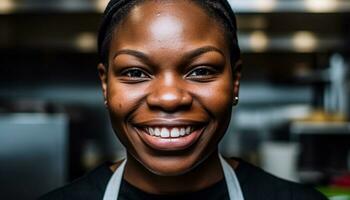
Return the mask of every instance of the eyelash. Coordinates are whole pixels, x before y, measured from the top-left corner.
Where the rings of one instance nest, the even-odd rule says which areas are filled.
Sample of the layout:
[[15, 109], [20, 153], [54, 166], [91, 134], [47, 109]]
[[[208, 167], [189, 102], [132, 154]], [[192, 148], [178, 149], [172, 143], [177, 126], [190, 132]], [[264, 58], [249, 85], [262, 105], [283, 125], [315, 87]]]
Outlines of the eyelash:
[[150, 78], [150, 76], [145, 70], [137, 68], [132, 68], [124, 70], [119, 74], [124, 77], [130, 80], [138, 81], [142, 81], [146, 80]]
[[[217, 74], [217, 70], [213, 69], [212, 67], [200, 66], [201, 67], [197, 67], [193, 69], [188, 73], [187, 77], [197, 79], [197, 78], [199, 79], [212, 77], [213, 75]], [[200, 72], [204, 73], [203, 72], [204, 69], [205, 74], [193, 75], [192, 74]]]

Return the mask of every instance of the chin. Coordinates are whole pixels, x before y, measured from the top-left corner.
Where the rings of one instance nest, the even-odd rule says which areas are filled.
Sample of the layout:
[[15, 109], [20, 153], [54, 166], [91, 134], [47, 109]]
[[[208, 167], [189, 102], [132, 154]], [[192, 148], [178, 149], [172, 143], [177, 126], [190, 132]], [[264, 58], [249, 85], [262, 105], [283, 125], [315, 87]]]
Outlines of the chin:
[[192, 170], [201, 163], [202, 160], [199, 155], [186, 153], [186, 154], [171, 152], [167, 152], [166, 155], [148, 155], [140, 158], [139, 161], [143, 166], [143, 167], [154, 174], [161, 176], [177, 176], [185, 174]]
[[154, 174], [161, 176], [179, 176], [185, 174], [190, 171], [194, 169], [201, 161], [201, 159], [197, 159], [192, 155], [189, 156], [191, 157], [185, 156], [153, 156], [147, 155], [149, 156], [145, 156], [141, 157], [142, 159], [137, 158], [138, 162], [139, 162], [149, 171]]
[[155, 166], [151, 166], [147, 169], [154, 174], [161, 176], [179, 176], [185, 174], [190, 171], [193, 167], [192, 166], [180, 165], [175, 166], [171, 165], [163, 165], [163, 167]]

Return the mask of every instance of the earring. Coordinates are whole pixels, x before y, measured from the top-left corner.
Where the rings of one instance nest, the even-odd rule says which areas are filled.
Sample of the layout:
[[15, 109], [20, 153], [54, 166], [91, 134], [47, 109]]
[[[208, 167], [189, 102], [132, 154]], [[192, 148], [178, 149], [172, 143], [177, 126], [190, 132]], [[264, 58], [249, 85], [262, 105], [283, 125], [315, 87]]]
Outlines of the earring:
[[234, 99], [233, 104], [235, 107], [237, 105], [239, 101], [239, 97], [237, 95]]
[[105, 108], [108, 108], [108, 101], [106, 99], [104, 102]]

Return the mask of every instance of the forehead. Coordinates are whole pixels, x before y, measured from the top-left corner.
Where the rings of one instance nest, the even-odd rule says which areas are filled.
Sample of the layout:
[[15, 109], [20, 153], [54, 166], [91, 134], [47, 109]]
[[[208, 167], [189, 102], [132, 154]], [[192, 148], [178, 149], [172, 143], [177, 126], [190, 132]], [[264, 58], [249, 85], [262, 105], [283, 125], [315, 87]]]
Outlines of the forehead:
[[191, 46], [207, 45], [211, 45], [221, 49], [224, 51], [227, 49], [224, 31], [220, 23], [208, 14], [204, 9], [192, 2], [184, 0], [170, 1], [158, 1], [152, 0], [139, 4], [132, 8], [127, 16], [117, 28], [113, 35], [112, 39], [111, 50], [122, 48], [132, 48], [132, 47], [140, 49], [153, 46], [164, 49], [181, 48], [191, 48]]

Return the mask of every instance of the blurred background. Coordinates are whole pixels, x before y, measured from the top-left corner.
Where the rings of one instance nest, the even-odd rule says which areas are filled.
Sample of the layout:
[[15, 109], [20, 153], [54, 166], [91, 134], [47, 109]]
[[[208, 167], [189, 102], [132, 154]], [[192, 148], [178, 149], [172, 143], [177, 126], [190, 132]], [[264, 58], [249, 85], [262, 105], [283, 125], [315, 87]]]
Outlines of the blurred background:
[[[230, 126], [221, 146], [221, 151], [227, 156], [240, 157], [269, 171], [280, 177], [314, 186], [333, 199], [350, 199], [350, 77], [349, 73], [350, 35], [350, 1], [344, 0], [231, 0], [230, 2], [237, 14], [239, 29], [239, 40], [243, 55], [244, 67], [239, 106], [235, 108]], [[104, 106], [97, 73], [96, 35], [101, 15], [106, 4], [107, 0], [0, 0], [0, 182], [1, 188], [0, 199], [33, 199], [46, 192], [73, 180], [107, 160], [115, 160], [124, 156], [124, 150], [114, 135]]]

